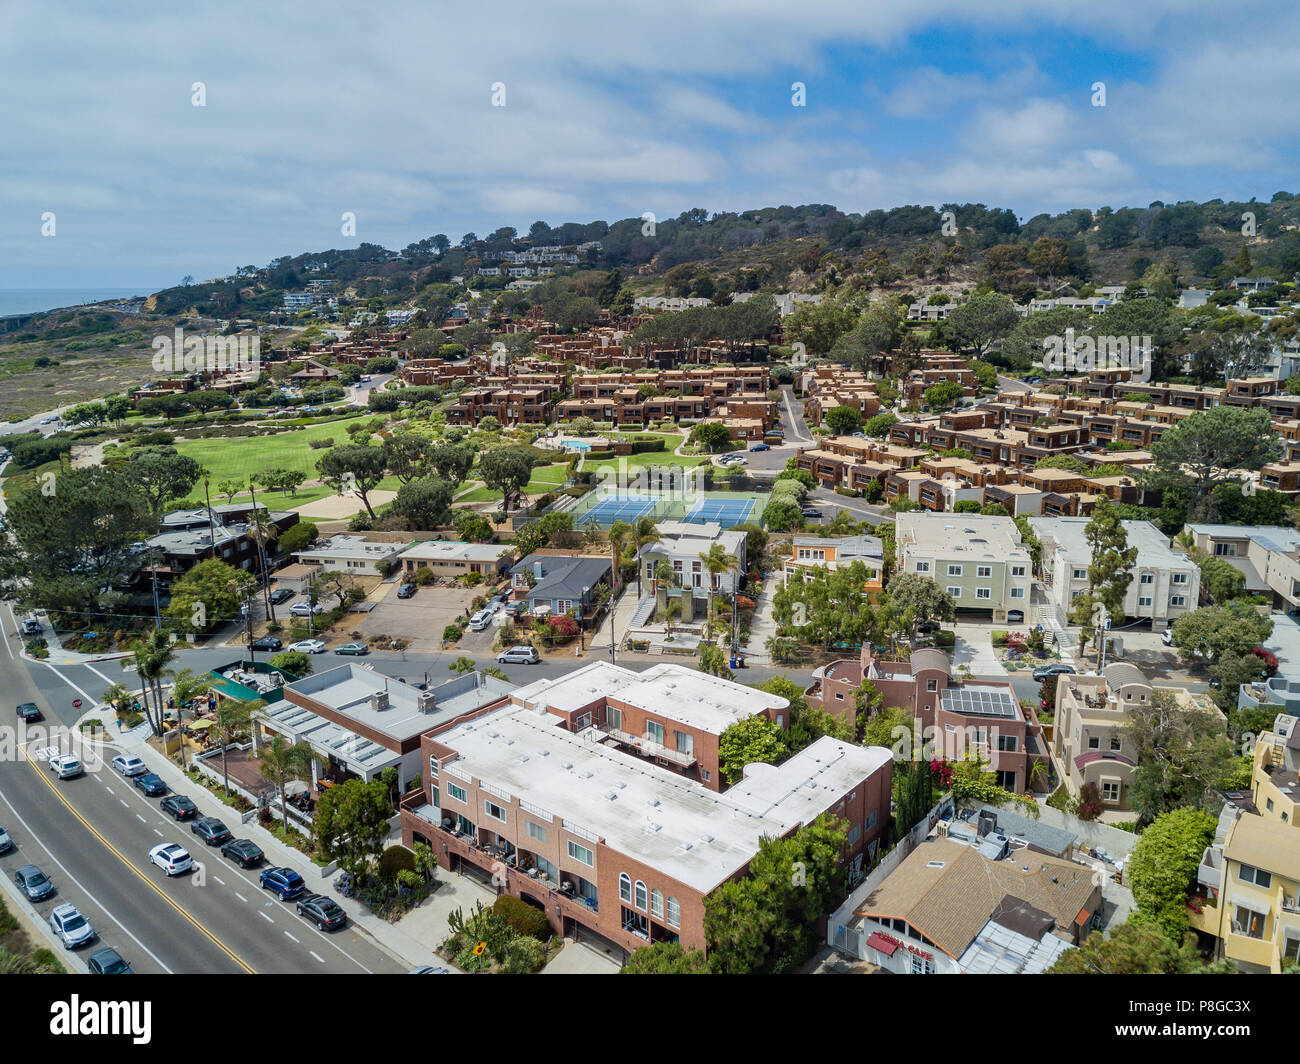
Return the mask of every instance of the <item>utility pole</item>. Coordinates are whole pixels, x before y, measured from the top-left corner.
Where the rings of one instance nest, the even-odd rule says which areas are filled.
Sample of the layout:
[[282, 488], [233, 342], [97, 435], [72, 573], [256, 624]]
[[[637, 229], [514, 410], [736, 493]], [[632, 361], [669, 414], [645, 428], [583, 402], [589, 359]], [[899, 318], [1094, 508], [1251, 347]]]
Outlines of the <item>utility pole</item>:
[[[263, 531], [258, 519], [258, 506], [256, 498], [253, 478], [250, 475], [249, 482], [250, 495], [253, 508], [250, 515], [250, 521], [253, 531], [259, 557], [259, 564], [263, 586], [264, 603], [267, 613], [269, 623], [275, 623], [274, 607], [270, 599], [269, 586], [270, 579], [262, 537]], [[268, 522], [270, 512], [268, 507]]]

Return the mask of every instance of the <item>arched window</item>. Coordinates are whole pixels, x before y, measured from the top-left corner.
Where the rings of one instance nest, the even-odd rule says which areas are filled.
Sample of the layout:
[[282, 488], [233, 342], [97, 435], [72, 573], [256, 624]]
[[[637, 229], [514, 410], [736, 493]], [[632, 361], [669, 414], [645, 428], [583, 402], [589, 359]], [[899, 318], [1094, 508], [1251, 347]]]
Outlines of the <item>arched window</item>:
[[663, 894], [656, 888], [651, 891], [650, 898], [650, 909], [651, 915], [662, 920], [664, 913]]
[[630, 877], [626, 874], [620, 874], [619, 879], [619, 889], [620, 899], [626, 902], [630, 902], [632, 897], [631, 890], [631, 882]]
[[646, 886], [643, 882], [638, 880], [635, 884], [635, 907], [642, 910], [646, 910], [647, 898], [647, 890]]
[[680, 928], [680, 908], [678, 900], [674, 897], [669, 896], [667, 900], [667, 911], [666, 919], [669, 926], [675, 928]]

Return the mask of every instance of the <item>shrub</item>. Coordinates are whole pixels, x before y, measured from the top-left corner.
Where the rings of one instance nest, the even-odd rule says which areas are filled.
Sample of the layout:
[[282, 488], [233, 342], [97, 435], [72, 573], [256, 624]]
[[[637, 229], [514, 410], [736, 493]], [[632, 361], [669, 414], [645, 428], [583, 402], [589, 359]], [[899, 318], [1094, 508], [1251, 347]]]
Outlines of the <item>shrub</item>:
[[441, 637], [443, 642], [456, 642], [463, 636], [463, 628], [459, 624], [453, 623], [446, 626], [443, 631]]
[[550, 937], [550, 925], [545, 912], [511, 895], [503, 894], [497, 898], [492, 907], [494, 911], [504, 917], [511, 928], [519, 934], [544, 942]]
[[538, 970], [546, 961], [546, 946], [535, 938], [521, 935], [511, 941], [506, 949], [506, 955], [499, 970], [503, 974], [530, 974]]
[[378, 873], [381, 878], [391, 880], [397, 879], [399, 873], [404, 870], [415, 873], [415, 860], [413, 852], [404, 846], [392, 846], [385, 849], [379, 860], [378, 867]]
[[257, 819], [260, 825], [265, 828], [269, 828], [273, 820], [273, 815], [270, 807], [263, 807], [259, 810]]
[[412, 581], [418, 586], [426, 586], [432, 583], [435, 578], [431, 569], [426, 566], [419, 566], [415, 570], [412, 576]]

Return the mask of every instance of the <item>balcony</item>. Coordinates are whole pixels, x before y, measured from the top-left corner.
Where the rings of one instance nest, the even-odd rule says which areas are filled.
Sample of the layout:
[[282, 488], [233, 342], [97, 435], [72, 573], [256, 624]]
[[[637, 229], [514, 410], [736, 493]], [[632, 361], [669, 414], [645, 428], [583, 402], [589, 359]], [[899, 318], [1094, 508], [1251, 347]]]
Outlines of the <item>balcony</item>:
[[697, 762], [694, 756], [671, 749], [648, 737], [633, 735], [617, 729], [606, 723], [597, 726], [598, 730], [621, 744], [632, 748], [645, 757], [664, 759], [681, 768], [689, 768]]

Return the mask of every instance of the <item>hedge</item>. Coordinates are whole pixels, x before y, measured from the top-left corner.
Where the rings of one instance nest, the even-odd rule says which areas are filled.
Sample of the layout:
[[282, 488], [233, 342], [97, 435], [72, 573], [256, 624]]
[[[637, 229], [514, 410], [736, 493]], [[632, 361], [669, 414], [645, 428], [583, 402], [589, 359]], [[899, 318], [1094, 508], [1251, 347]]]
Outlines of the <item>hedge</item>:
[[511, 929], [522, 935], [544, 942], [552, 936], [549, 921], [544, 912], [509, 894], [502, 894], [497, 898], [492, 907], [494, 912], [505, 918]]
[[380, 857], [378, 868], [379, 875], [386, 879], [394, 879], [399, 871], [406, 870], [415, 871], [415, 854], [404, 846], [396, 845], [387, 848]]

